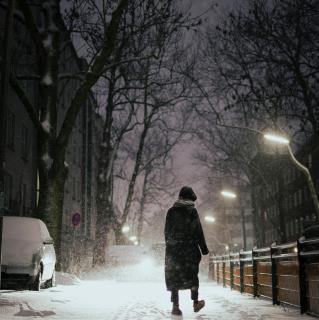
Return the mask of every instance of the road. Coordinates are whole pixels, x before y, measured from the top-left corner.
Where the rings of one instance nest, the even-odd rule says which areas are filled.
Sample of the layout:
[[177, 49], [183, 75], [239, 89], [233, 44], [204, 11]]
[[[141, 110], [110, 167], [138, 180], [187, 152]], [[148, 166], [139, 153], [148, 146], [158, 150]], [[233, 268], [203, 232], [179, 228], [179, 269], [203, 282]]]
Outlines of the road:
[[103, 271], [88, 275], [85, 280], [78, 281], [65, 275], [59, 275], [59, 283], [56, 287], [49, 289], [44, 289], [40, 292], [4, 290], [0, 291], [0, 320], [35, 319], [80, 320], [84, 319], [97, 320], [161, 320], [168, 319], [199, 320], [222, 320], [243, 319], [247, 320], [300, 319], [312, 319], [307, 316], [300, 316], [297, 310], [287, 309], [278, 306], [274, 307], [269, 300], [254, 299], [249, 296], [234, 292], [210, 282], [201, 281], [200, 298], [206, 299], [206, 307], [197, 314], [193, 313], [189, 292], [183, 291], [180, 297], [180, 306], [183, 312], [183, 317], [170, 316], [171, 306], [170, 297], [164, 286], [162, 268], [152, 268], [154, 277], [150, 277], [143, 270], [131, 269], [125, 269], [125, 276], [111, 275]]

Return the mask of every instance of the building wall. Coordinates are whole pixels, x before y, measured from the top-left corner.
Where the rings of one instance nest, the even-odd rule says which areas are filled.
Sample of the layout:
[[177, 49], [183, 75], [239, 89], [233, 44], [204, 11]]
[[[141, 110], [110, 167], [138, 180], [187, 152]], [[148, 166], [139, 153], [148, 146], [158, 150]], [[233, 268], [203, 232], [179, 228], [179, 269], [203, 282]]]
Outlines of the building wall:
[[[65, 164], [69, 170], [64, 192], [62, 239], [63, 264], [71, 271], [80, 272], [79, 266], [89, 268], [92, 261], [93, 245], [95, 234], [95, 223], [96, 207], [95, 203], [97, 160], [95, 153], [98, 149], [97, 130], [95, 122], [97, 118], [95, 113], [96, 107], [96, 101], [92, 93], [78, 114], [74, 128], [70, 137], [66, 153]], [[5, 207], [4, 214], [30, 216], [34, 215], [37, 201], [37, 138], [35, 128], [24, 107], [12, 89], [10, 87], [8, 100], [7, 121], [7, 136], [5, 150]], [[22, 76], [37, 75], [34, 47], [20, 16], [14, 23], [14, 46], [12, 54], [12, 67], [17, 75]], [[64, 42], [61, 46], [63, 50], [60, 56], [59, 71], [63, 74], [79, 74], [84, 63], [78, 56], [69, 38], [64, 34]], [[59, 83], [58, 106], [58, 129], [60, 129], [66, 112], [79, 85], [79, 80], [73, 79], [65, 79]], [[38, 108], [39, 104], [38, 93], [38, 80], [24, 80], [20, 81], [32, 103]], [[6, 7], [0, 6], [0, 40], [2, 40], [4, 31], [3, 25]], [[72, 225], [72, 216], [75, 212], [81, 214], [81, 224], [76, 227]], [[61, 32], [65, 31], [61, 20]], [[38, 23], [43, 23], [43, 19], [37, 19]]]
[[[9, 86], [7, 102], [7, 107], [5, 111], [5, 122], [6, 126], [5, 131], [6, 139], [4, 149], [5, 156], [4, 167], [4, 201], [3, 214], [9, 215], [30, 216], [35, 215], [36, 197], [36, 168], [37, 148], [36, 131], [27, 113], [19, 99], [10, 86]], [[31, 38], [25, 30], [22, 19], [15, 19], [13, 27], [13, 38], [11, 55], [12, 63], [12, 71], [19, 77], [27, 76], [36, 71], [36, 65], [34, 59], [34, 52], [31, 43]], [[20, 80], [21, 85], [25, 90], [30, 101], [37, 107], [37, 81], [28, 80]], [[4, 36], [5, 7], [0, 6], [0, 39], [2, 44]]]
[[[305, 226], [316, 222], [318, 218], [316, 216], [313, 203], [305, 177], [296, 167], [292, 162], [288, 155], [260, 155], [254, 161], [261, 169], [264, 165], [265, 178], [268, 188], [257, 175], [254, 179], [252, 192], [255, 221], [255, 233], [259, 235], [257, 242], [258, 247], [267, 246], [274, 242], [287, 242], [294, 241], [302, 235]], [[301, 148], [296, 153], [297, 158], [310, 170], [317, 189], [317, 195], [319, 190], [319, 141], [313, 140]]]

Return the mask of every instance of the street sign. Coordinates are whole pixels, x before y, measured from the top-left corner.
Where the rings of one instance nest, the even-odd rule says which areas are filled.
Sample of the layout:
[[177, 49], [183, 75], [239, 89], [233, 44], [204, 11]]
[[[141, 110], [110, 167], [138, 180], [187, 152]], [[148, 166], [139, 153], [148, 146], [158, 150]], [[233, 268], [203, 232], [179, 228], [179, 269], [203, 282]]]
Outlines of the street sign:
[[74, 227], [75, 225], [75, 227], [80, 225], [81, 220], [81, 216], [80, 213], [77, 212], [73, 214], [72, 217], [72, 223]]

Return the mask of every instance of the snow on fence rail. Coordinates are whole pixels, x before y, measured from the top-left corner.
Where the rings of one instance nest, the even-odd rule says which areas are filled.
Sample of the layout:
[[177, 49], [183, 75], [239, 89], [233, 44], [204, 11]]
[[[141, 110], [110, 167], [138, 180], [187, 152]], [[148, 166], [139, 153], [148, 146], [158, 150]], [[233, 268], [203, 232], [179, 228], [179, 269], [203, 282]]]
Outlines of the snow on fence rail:
[[301, 239], [295, 242], [281, 245], [274, 244], [270, 247], [254, 249], [250, 251], [242, 251], [221, 256], [211, 256], [209, 263], [209, 277], [225, 287], [229, 287], [242, 293], [248, 293], [255, 297], [260, 296], [272, 299], [273, 304], [284, 304], [299, 307], [301, 313], [306, 313], [319, 316], [319, 238], [313, 239]]

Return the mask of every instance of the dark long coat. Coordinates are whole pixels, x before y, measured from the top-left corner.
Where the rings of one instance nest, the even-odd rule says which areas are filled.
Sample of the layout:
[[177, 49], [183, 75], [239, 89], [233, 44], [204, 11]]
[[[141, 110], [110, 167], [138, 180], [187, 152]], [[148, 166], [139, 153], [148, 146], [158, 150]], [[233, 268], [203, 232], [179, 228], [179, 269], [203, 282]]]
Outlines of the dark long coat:
[[165, 258], [165, 277], [167, 290], [191, 289], [193, 287], [199, 287], [199, 282], [198, 277], [199, 265], [201, 258], [201, 254], [208, 254], [208, 250], [199, 217], [197, 211], [193, 205], [179, 205], [178, 201], [173, 207], [169, 209], [166, 216], [165, 231], [165, 241], [166, 245]]

